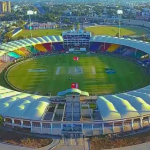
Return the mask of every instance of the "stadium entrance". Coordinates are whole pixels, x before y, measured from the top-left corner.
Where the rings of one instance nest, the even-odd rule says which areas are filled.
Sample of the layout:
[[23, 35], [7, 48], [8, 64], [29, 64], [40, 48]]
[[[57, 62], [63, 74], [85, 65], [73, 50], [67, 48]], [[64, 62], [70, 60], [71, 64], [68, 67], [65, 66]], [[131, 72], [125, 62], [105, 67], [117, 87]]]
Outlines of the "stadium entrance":
[[69, 138], [67, 139], [72, 138], [83, 138], [83, 134], [81, 133], [70, 133], [66, 132], [68, 133], [63, 133], [62, 136], [62, 138]]

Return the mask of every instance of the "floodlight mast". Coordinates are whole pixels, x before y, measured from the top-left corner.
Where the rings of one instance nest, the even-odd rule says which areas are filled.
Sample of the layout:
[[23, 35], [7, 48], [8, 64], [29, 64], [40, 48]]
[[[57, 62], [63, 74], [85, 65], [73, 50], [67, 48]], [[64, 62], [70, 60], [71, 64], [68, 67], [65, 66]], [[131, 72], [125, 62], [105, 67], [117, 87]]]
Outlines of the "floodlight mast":
[[30, 33], [32, 39], [32, 35], [31, 22], [31, 15], [36, 15], [37, 13], [37, 11], [28, 10], [27, 13], [28, 16], [29, 14], [29, 21], [30, 25], [29, 29], [30, 27]]
[[119, 34], [119, 39], [121, 35], [121, 16], [123, 13], [123, 11], [121, 10], [117, 10], [117, 13], [119, 17], [119, 24], [118, 28]]

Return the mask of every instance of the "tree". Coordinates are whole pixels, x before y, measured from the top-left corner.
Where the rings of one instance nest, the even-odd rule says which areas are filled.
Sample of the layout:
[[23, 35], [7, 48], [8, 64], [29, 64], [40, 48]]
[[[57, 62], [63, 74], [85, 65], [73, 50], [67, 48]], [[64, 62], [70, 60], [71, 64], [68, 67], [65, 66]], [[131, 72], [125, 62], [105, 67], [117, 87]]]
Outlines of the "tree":
[[2, 126], [4, 121], [3, 117], [0, 115], [0, 126]]
[[4, 37], [5, 40], [6, 38], [6, 41], [10, 41], [10, 40], [12, 37], [12, 32], [7, 32]]
[[18, 38], [17, 36], [17, 40], [24, 39], [24, 37], [23, 36], [19, 36]]
[[71, 25], [70, 29], [71, 28], [72, 31], [74, 29], [74, 25]]
[[78, 22], [77, 24], [77, 30], [81, 29], [80, 28], [80, 26]]
[[21, 27], [24, 31], [25, 27], [24, 26]]

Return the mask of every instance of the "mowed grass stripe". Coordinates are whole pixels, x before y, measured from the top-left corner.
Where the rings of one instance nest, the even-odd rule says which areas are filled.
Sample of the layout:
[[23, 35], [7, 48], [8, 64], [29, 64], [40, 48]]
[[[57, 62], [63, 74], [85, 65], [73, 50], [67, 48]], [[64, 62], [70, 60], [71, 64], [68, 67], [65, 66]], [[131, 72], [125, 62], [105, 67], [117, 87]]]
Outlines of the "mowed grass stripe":
[[[40, 58], [34, 59], [19, 65], [11, 69], [7, 76], [10, 83], [19, 88], [23, 90], [30, 91], [33, 93], [37, 91], [41, 94], [44, 95], [51, 92], [52, 95], [56, 95], [59, 91], [63, 91], [71, 87], [71, 82], [79, 83], [79, 89], [89, 92], [92, 95], [98, 94], [99, 95], [104, 94], [108, 94], [118, 92], [122, 92], [126, 90], [130, 90], [138, 84], [143, 80], [143, 82], [138, 88], [148, 85], [150, 83], [150, 79], [147, 74], [143, 79], [143, 73], [138, 67], [131, 63], [126, 60], [118, 59], [112, 57], [92, 55], [92, 56], [84, 54], [77, 54], [79, 55], [71, 54], [63, 55], [51, 56]], [[68, 74], [69, 67], [75, 70], [75, 66], [82, 67], [83, 69], [83, 74]], [[117, 74], [106, 74], [105, 69], [106, 67], [115, 69]], [[28, 72], [27, 69], [46, 69], [46, 72]], [[72, 57], [77, 56], [79, 57], [79, 61], [74, 61]], [[94, 66], [96, 71], [96, 75], [92, 73], [92, 66]], [[57, 67], [60, 67], [60, 72], [57, 76], [56, 73]]]

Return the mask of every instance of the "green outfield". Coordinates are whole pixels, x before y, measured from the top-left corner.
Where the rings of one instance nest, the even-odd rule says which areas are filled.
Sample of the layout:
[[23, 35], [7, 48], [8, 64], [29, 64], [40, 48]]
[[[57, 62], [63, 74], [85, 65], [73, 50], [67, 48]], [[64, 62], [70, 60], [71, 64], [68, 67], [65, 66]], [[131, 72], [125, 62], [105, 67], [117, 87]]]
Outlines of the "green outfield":
[[[59, 91], [63, 91], [70, 88], [72, 83], [74, 82], [79, 84], [79, 89], [90, 93], [90, 95], [101, 94], [106, 94], [118, 92], [122, 92], [126, 90], [131, 90], [136, 88], [140, 88], [150, 84], [150, 79], [148, 75], [144, 75], [141, 69], [137, 66], [128, 61], [117, 58], [99, 55], [99, 56], [94, 55], [80, 54], [77, 55], [73, 54], [65, 55], [48, 56], [46, 57], [33, 59], [20, 64], [14, 67], [8, 72], [7, 77], [8, 81], [14, 86], [28, 92], [34, 93], [38, 93], [44, 95], [51, 92], [55, 96]], [[106, 74], [105, 68], [112, 68], [117, 72], [114, 74]], [[74, 61], [72, 57], [77, 56], [79, 57], [79, 61]], [[38, 69], [43, 69], [40, 73]]]
[[[92, 26], [90, 27], [85, 28], [87, 29], [85, 30], [90, 31], [95, 35], [105, 35], [116, 36], [116, 35], [118, 32], [118, 27], [116, 26]], [[148, 31], [144, 29], [137, 27], [133, 27], [123, 26], [125, 27], [121, 27], [121, 36], [130, 35], [139, 35], [148, 34]]]

